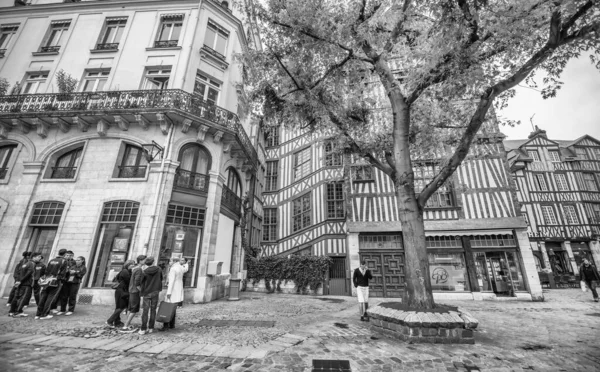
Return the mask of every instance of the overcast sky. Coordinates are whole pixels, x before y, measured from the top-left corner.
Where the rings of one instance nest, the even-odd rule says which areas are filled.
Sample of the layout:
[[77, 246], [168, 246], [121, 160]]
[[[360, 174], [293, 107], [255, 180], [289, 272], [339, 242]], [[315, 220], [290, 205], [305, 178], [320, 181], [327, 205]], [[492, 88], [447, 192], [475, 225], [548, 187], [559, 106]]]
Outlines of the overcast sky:
[[[513, 128], [506, 126], [499, 128], [510, 139], [525, 139], [532, 131], [530, 117], [535, 114], [532, 122], [540, 128], [547, 131], [548, 139], [573, 140], [587, 134], [600, 140], [600, 71], [596, 70], [587, 56], [579, 59], [569, 62], [562, 76], [563, 86], [558, 92], [556, 97], [544, 100], [539, 92], [531, 89], [518, 87], [516, 96], [509, 102], [510, 106], [497, 114], [504, 117], [515, 120], [521, 120], [521, 124]], [[541, 84], [541, 78], [537, 77], [537, 82]]]

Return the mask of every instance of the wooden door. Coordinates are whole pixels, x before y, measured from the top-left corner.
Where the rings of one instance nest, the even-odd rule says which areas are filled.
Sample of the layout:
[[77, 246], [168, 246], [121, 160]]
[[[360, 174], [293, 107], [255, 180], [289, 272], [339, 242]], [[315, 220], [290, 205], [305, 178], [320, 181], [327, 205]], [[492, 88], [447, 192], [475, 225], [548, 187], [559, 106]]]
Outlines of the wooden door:
[[371, 297], [402, 297], [402, 293], [404, 289], [404, 253], [396, 251], [371, 251], [367, 252], [360, 252], [361, 261], [365, 259], [368, 267], [374, 278], [369, 282], [370, 294]]

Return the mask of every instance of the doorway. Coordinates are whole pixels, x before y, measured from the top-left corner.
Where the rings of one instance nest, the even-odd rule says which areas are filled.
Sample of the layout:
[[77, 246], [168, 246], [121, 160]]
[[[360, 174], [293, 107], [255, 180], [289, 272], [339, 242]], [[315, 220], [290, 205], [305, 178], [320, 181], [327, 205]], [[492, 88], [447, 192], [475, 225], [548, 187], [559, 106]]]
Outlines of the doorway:
[[517, 258], [516, 252], [497, 251], [495, 252], [475, 252], [474, 256], [480, 290], [484, 292], [493, 292], [497, 295], [502, 296], [514, 296], [515, 291], [525, 290], [525, 286], [524, 281]]

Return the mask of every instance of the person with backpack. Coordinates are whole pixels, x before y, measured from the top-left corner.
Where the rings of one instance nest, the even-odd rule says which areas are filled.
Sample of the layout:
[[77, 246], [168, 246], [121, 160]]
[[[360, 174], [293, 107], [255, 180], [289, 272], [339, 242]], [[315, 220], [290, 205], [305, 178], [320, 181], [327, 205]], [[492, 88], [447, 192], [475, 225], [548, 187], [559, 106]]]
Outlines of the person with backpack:
[[45, 276], [40, 278], [41, 293], [35, 319], [47, 320], [53, 317], [50, 313], [51, 307], [53, 302], [59, 294], [62, 287], [62, 283], [64, 282], [67, 269], [67, 263], [64, 256], [67, 251], [66, 249], [60, 249], [57, 257], [49, 261], [46, 267]]
[[15, 284], [16, 291], [12, 301], [9, 316], [14, 317], [26, 317], [28, 314], [23, 313], [23, 309], [26, 304], [25, 300], [31, 297], [32, 283], [35, 270], [35, 264], [28, 260], [22, 264], [19, 270], [19, 275]]
[[[154, 264], [154, 257], [149, 257], [144, 261], [147, 267], [143, 272], [140, 294], [143, 298], [142, 323], [139, 334], [143, 335], [147, 333], [152, 333], [154, 330], [156, 316], [156, 312], [158, 304], [159, 294], [162, 289], [162, 283], [163, 277], [161, 268], [155, 265]], [[149, 318], [148, 320], [148, 314], [150, 311]]]
[[143, 274], [143, 268], [147, 257], [144, 255], [139, 255], [137, 258], [137, 265], [131, 269], [131, 277], [128, 292], [129, 290], [129, 304], [128, 311], [129, 313], [126, 321], [121, 331], [130, 333], [135, 331], [136, 329], [130, 325], [132, 320], [140, 310], [141, 299], [140, 294], [141, 285]]
[[131, 277], [130, 267], [136, 263], [132, 260], [128, 260], [124, 265], [122, 269], [113, 280], [116, 284], [112, 286], [115, 290], [115, 310], [106, 322], [106, 325], [111, 328], [121, 328], [124, 324], [120, 318], [120, 314], [127, 309], [129, 301], [129, 295], [128, 290]]
[[80, 284], [87, 271], [85, 264], [85, 257], [80, 256], [75, 260], [75, 264], [68, 268], [67, 277], [63, 289], [67, 294], [67, 299], [61, 302], [61, 312], [65, 312], [65, 316], [69, 316], [73, 314], [75, 308], [77, 296], [80, 286]]

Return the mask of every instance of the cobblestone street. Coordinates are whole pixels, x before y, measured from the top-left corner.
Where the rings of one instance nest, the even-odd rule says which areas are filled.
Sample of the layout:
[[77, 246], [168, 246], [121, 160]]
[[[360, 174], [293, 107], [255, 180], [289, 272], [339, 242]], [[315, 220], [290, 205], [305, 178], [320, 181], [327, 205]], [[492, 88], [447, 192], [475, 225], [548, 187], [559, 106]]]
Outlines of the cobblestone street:
[[[102, 326], [112, 309], [106, 306], [79, 306], [72, 317], [59, 316], [47, 321], [34, 321], [31, 317], [15, 319], [6, 316], [7, 309], [0, 320], [0, 371], [31, 371], [42, 369], [52, 371], [248, 371], [311, 371], [313, 359], [349, 360], [352, 371], [532, 371], [600, 371], [600, 303], [593, 302], [590, 294], [577, 289], [545, 290], [546, 302], [500, 301], [467, 302], [447, 301], [443, 303], [464, 308], [480, 321], [475, 337], [476, 345], [407, 344], [372, 333], [368, 323], [358, 321], [356, 299], [347, 297], [322, 297], [242, 293], [242, 301], [232, 302], [223, 300], [206, 304], [188, 305], [178, 312], [176, 330], [145, 335], [117, 333]], [[31, 315], [36, 307], [31, 307], [25, 311]], [[382, 301], [374, 298], [372, 304]]]

